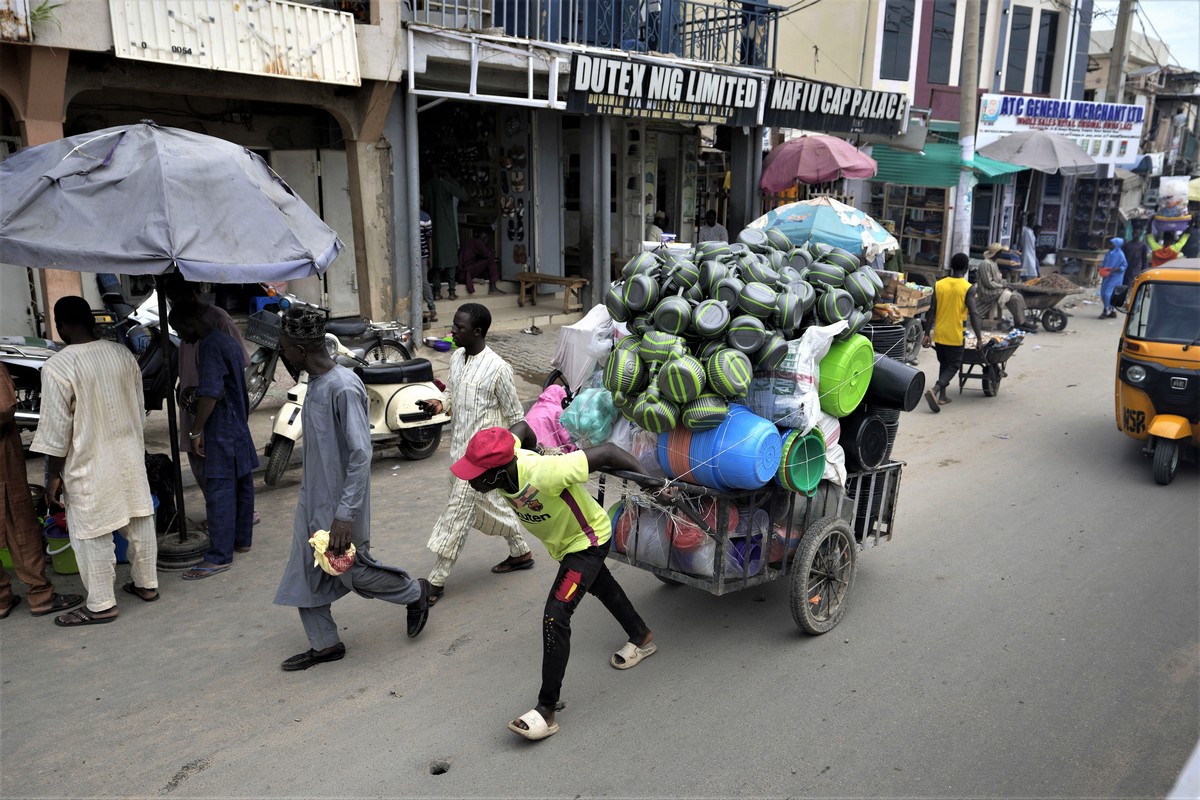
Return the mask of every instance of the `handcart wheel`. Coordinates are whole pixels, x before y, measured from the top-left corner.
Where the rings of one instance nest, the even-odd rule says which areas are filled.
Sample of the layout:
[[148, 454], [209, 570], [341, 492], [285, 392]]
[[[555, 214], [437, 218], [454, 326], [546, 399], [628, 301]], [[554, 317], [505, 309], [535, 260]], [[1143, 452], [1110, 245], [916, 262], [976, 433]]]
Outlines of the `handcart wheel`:
[[1001, 378], [1000, 368], [996, 365], [987, 365], [984, 369], [982, 377], [982, 388], [984, 395], [990, 397], [998, 394]]
[[1044, 311], [1041, 318], [1041, 323], [1045, 330], [1049, 332], [1059, 332], [1066, 328], [1067, 322], [1067, 316], [1065, 312], [1056, 308], [1051, 308]]
[[790, 602], [793, 619], [802, 630], [813, 635], [826, 633], [836, 626], [844, 614], [855, 574], [857, 561], [857, 545], [850, 524], [838, 517], [825, 517], [817, 520], [805, 531], [794, 559], [790, 588]]

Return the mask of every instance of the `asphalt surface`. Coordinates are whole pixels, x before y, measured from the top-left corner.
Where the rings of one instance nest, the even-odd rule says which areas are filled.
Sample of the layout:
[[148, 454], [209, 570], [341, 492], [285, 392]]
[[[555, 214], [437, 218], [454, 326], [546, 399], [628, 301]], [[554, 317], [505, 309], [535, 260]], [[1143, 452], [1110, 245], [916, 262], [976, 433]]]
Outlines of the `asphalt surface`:
[[[1188, 463], [1170, 488], [1154, 485], [1149, 463], [1113, 422], [1112, 377], [1119, 320], [1099, 321], [1095, 307], [1078, 306], [1066, 333], [1032, 335], [1014, 356], [997, 398], [970, 387], [936, 416], [923, 407], [903, 417], [894, 454], [906, 462], [893, 541], [862, 553], [847, 616], [829, 635], [807, 637], [793, 625], [783, 582], [720, 597], [662, 583], [643, 571], [613, 563], [614, 573], [655, 633], [660, 652], [630, 672], [607, 665], [624, 637], [599, 603], [585, 601], [576, 615], [559, 735], [530, 745], [506, 730], [505, 723], [534, 705], [540, 672], [540, 614], [555, 566], [534, 540], [535, 569], [497, 577], [488, 568], [506, 555], [503, 543], [474, 532], [423, 635], [406, 640], [403, 609], [351, 596], [333, 606], [348, 652], [345, 661], [283, 674], [278, 662], [307, 647], [295, 610], [270, 603], [288, 551], [299, 468], [259, 496], [255, 548], [228, 572], [196, 583], [162, 572], [162, 600], [149, 605], [123, 595], [116, 624], [68, 631], [19, 610], [0, 624], [0, 776], [5, 797], [81, 796], [696, 797], [837, 796], [866, 797], [1162, 797], [1200, 736], [1200, 476]], [[415, 464], [384, 453], [373, 467], [373, 552], [424, 576], [434, 563], [423, 543], [445, 500], [448, 460], [445, 444], [436, 456]], [[78, 577], [60, 577], [59, 590], [79, 590]], [[932, 377], [936, 360], [926, 352], [921, 364]]]

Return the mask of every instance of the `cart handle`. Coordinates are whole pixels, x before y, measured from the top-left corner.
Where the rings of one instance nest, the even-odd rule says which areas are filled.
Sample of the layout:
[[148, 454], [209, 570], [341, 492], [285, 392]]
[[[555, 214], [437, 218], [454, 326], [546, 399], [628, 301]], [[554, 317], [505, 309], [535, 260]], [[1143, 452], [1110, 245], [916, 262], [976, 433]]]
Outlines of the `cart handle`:
[[680, 482], [672, 483], [672, 479], [654, 477], [631, 471], [612, 469], [601, 469], [600, 471], [618, 478], [632, 481], [640, 485], [649, 484], [660, 484], [664, 488], [674, 485], [678, 489], [688, 494], [703, 496], [719, 497], [720, 493], [709, 488]]

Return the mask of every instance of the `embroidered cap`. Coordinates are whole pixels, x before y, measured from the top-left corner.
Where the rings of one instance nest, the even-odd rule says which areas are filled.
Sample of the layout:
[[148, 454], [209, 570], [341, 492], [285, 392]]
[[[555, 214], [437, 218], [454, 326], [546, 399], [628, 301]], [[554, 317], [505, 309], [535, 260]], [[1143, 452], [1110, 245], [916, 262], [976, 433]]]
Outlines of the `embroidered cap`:
[[452, 473], [460, 479], [469, 481], [479, 477], [488, 470], [506, 465], [511, 462], [515, 454], [516, 440], [511, 432], [501, 427], [492, 427], [480, 431], [473, 435], [468, 444], [464, 456], [451, 466]]

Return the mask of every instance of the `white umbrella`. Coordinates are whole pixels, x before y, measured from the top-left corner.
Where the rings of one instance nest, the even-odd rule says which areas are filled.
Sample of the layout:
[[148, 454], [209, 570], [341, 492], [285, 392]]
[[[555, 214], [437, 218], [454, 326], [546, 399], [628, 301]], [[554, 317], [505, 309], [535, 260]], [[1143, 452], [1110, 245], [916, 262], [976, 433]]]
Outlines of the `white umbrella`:
[[1097, 166], [1095, 160], [1074, 142], [1058, 134], [1042, 130], [1030, 130], [1010, 134], [978, 150], [978, 154], [992, 159], [1026, 167], [1050, 174], [1083, 175], [1095, 173]]

